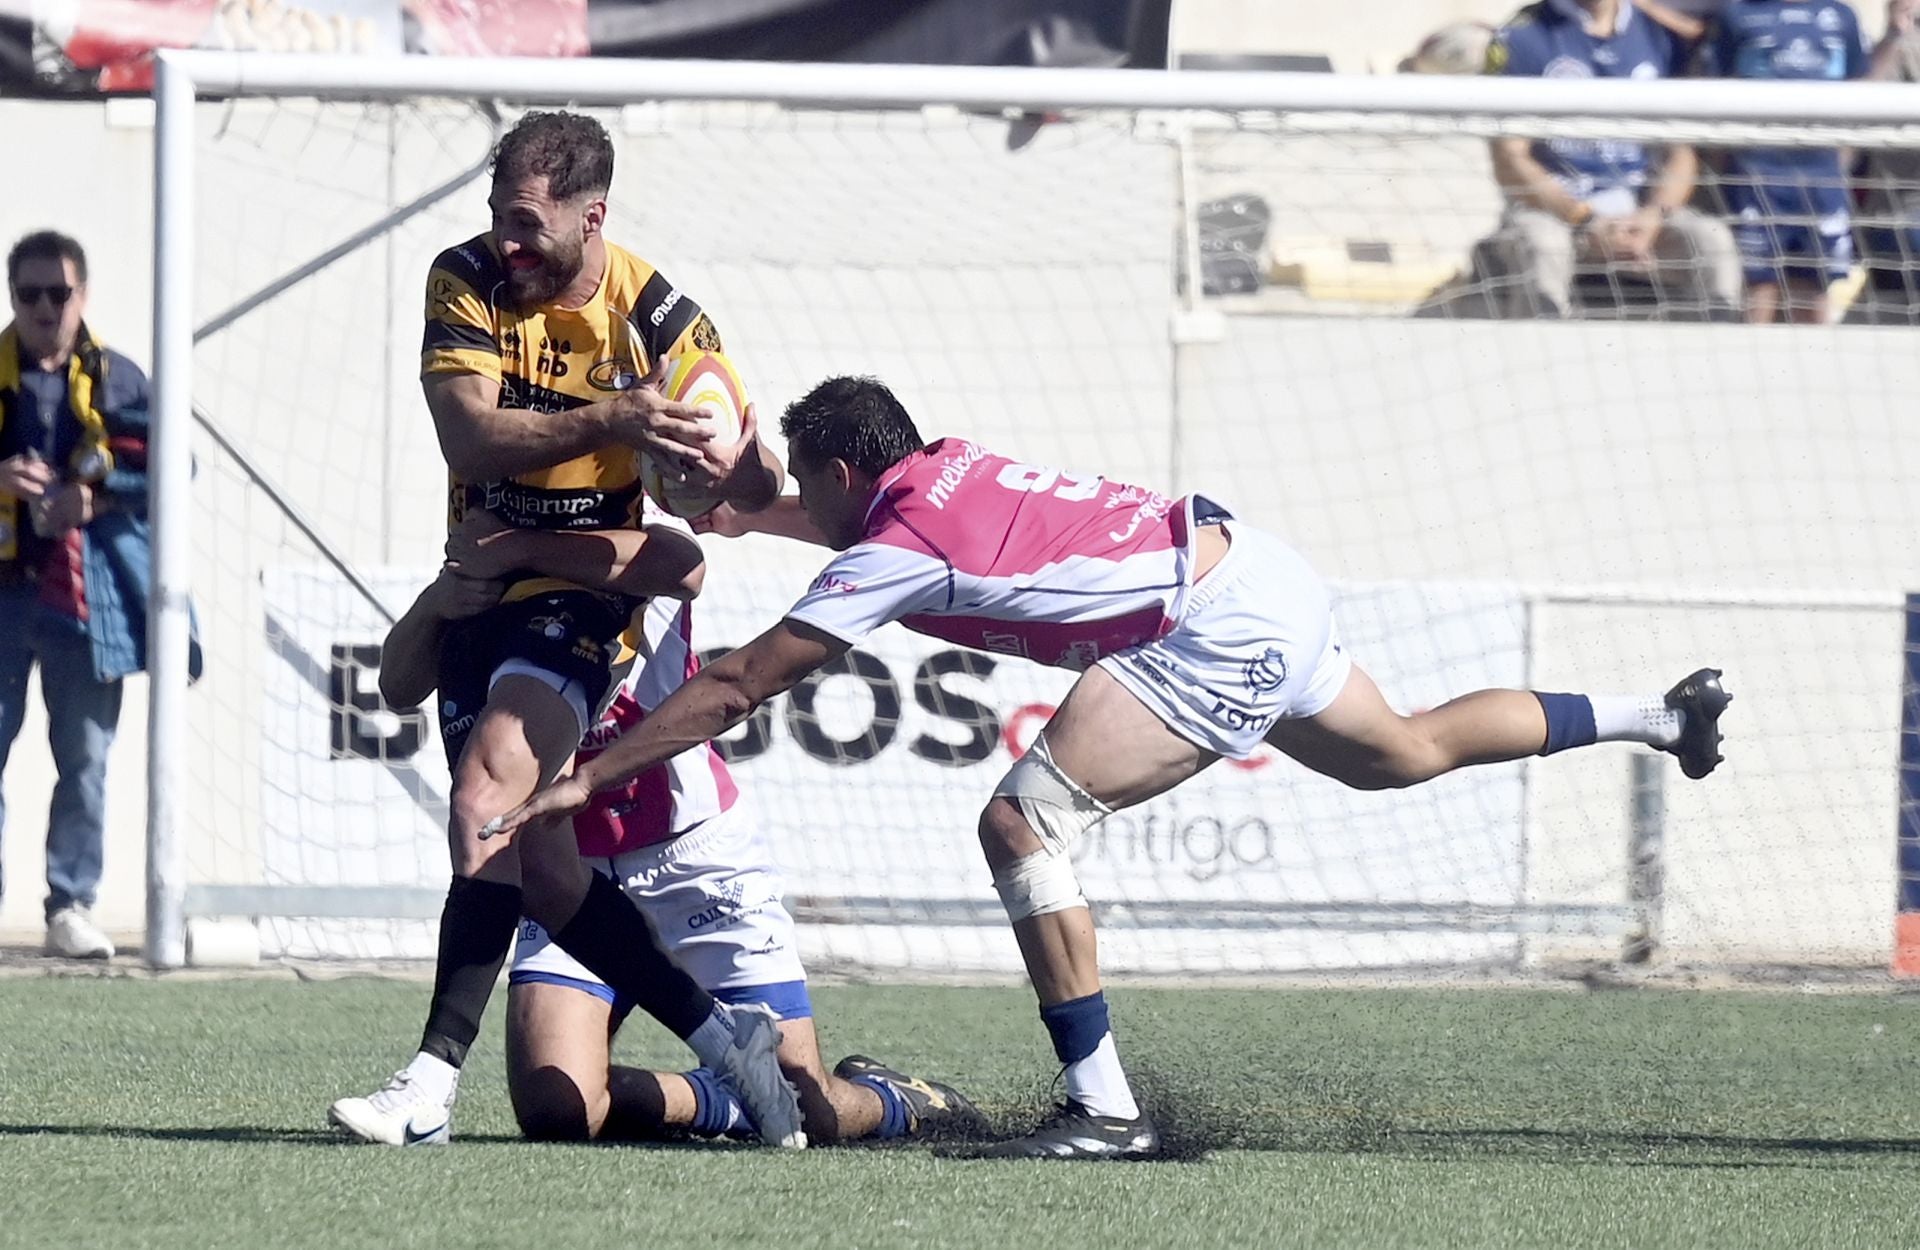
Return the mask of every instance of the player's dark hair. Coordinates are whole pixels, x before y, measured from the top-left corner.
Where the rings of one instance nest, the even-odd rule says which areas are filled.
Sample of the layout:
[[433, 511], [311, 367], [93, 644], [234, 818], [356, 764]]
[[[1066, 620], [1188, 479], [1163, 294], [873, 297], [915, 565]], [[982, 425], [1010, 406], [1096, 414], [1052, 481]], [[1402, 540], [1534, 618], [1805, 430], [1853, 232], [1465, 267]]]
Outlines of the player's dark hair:
[[489, 167], [495, 182], [543, 176], [548, 180], [548, 196], [555, 201], [569, 200], [586, 193], [603, 197], [610, 188], [614, 163], [614, 147], [606, 130], [592, 117], [567, 111], [535, 111], [525, 114], [499, 141], [492, 154]]
[[780, 426], [790, 451], [815, 467], [835, 458], [874, 477], [923, 446], [923, 441], [910, 416], [890, 390], [874, 377], [843, 376], [826, 379], [786, 408]]
[[83, 286], [88, 280], [88, 270], [84, 250], [75, 239], [52, 230], [42, 230], [26, 234], [14, 244], [7, 255], [7, 278], [10, 287], [16, 282], [20, 266], [30, 260], [70, 261], [73, 265], [77, 282]]

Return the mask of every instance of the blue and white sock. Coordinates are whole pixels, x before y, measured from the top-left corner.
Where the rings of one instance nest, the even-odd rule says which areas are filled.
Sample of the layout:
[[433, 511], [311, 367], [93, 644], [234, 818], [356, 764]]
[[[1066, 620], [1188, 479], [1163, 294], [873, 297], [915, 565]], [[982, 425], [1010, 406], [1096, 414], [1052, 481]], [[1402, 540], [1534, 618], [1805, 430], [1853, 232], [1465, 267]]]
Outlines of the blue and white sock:
[[698, 1068], [682, 1074], [692, 1088], [695, 1101], [695, 1117], [691, 1128], [697, 1133], [713, 1136], [749, 1137], [758, 1134], [751, 1115], [724, 1078], [707, 1068]]
[[1534, 692], [1547, 719], [1547, 736], [1540, 755], [1551, 755], [1561, 750], [1601, 742], [1626, 741], [1667, 748], [1677, 742], [1684, 726], [1684, 714], [1666, 706], [1662, 698], [1638, 696], [1593, 696], [1560, 693]]
[[907, 1135], [911, 1129], [912, 1115], [904, 1096], [891, 1084], [875, 1076], [864, 1075], [851, 1078], [850, 1083], [873, 1090], [882, 1102], [883, 1114], [881, 1124], [867, 1136], [872, 1139], [889, 1140]]
[[1051, 1036], [1057, 1056], [1064, 1066], [1064, 1081], [1069, 1096], [1093, 1114], [1128, 1119], [1138, 1118], [1139, 1110], [1122, 1067], [1110, 1029], [1109, 1014], [1103, 991], [1093, 995], [1041, 1008], [1041, 1016]]

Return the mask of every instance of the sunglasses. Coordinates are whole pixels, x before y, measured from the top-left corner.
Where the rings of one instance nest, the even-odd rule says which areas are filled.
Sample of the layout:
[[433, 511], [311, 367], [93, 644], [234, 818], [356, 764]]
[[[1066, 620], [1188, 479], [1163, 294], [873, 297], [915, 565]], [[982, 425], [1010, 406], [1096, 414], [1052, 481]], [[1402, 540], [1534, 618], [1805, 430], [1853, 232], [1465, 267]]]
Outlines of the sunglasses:
[[25, 285], [13, 287], [14, 298], [22, 305], [30, 307], [36, 304], [44, 297], [56, 308], [63, 307], [68, 303], [76, 289], [72, 286], [63, 284], [43, 286]]

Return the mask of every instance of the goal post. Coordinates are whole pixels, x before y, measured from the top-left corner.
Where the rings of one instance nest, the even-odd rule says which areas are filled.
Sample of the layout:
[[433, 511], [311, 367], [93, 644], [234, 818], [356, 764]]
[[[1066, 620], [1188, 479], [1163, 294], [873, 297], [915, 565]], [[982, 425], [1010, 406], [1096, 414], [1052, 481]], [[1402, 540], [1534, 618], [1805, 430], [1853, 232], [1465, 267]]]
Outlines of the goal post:
[[[472, 176], [499, 130], [472, 102], [595, 109], [619, 149], [608, 236], [652, 260], [714, 314], [769, 427], [784, 401], [829, 372], [875, 372], [899, 388], [924, 430], [1172, 491], [1204, 490], [1301, 547], [1334, 587], [1343, 637], [1399, 707], [1421, 707], [1480, 684], [1655, 692], [1700, 662], [1727, 666], [1750, 753], [1700, 788], [1623, 747], [1491, 768], [1397, 795], [1352, 795], [1271, 758], [1213, 769], [1193, 786], [1106, 823], [1077, 854], [1110, 963], [1126, 972], [1211, 977], [1338, 969], [1517, 968], [1544, 957], [1872, 964], [1892, 940], [1901, 583], [1920, 557], [1920, 508], [1899, 483], [1920, 454], [1899, 418], [1920, 374], [1887, 329], [1463, 320], [1427, 300], [1498, 220], [1483, 144], [1495, 136], [1920, 148], [1920, 87], [890, 66], [298, 57], [165, 51], [156, 78], [153, 698], [149, 708], [148, 960], [180, 965], [190, 918], [242, 916], [282, 955], [423, 954], [445, 879], [444, 776], [429, 710], [384, 708], [370, 689], [380, 633], [434, 566], [442, 472], [410, 372], [426, 260], [485, 227]], [[973, 812], [1064, 691], [1068, 676], [887, 632], [756, 717], [726, 743], [752, 812], [769, 827], [811, 961], [932, 976], [1012, 975], [1019, 966], [973, 844]], [[703, 650], [743, 643], [795, 597], [812, 565], [774, 544], [708, 544], [713, 572], [695, 612]], [[208, 644], [208, 678], [189, 690], [185, 666], [190, 604]]]

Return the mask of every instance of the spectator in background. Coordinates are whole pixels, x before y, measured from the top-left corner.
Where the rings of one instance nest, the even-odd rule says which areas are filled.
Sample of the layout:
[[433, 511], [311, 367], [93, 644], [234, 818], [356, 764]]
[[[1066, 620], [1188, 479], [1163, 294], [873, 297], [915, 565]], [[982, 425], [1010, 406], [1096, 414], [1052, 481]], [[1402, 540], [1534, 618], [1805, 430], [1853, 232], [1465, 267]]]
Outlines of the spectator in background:
[[[1867, 321], [1920, 323], [1920, 150], [1873, 150], [1866, 157], [1866, 182], [1861, 235], [1869, 282], [1862, 296]], [[1886, 34], [1874, 52], [1868, 76], [1878, 80], [1920, 83], [1920, 0], [1889, 0]]]
[[[1726, 225], [1687, 206], [1695, 185], [1697, 158], [1691, 147], [1673, 144], [1657, 155], [1635, 141], [1569, 139], [1531, 140], [1503, 136], [1492, 141], [1493, 170], [1509, 201], [1502, 227], [1492, 241], [1507, 279], [1507, 315], [1561, 317], [1568, 313], [1577, 263], [1594, 263], [1651, 280], [1666, 300], [1682, 302], [1697, 316], [1731, 316], [1739, 301], [1739, 265]], [[1488, 50], [1486, 73], [1509, 76], [1650, 79], [1672, 76], [1684, 63], [1684, 48], [1676, 37], [1625, 0], [1541, 0], [1520, 10], [1496, 35]]]
[[[1828, 285], [1847, 276], [1853, 257], [1849, 195], [1838, 148], [1746, 148], [1728, 153], [1725, 197], [1744, 267], [1747, 287], [1746, 318], [1750, 323], [1769, 324], [1784, 311], [1789, 321], [1823, 323], [1829, 315]], [[1714, 18], [1700, 47], [1698, 65], [1702, 75], [1757, 80], [1836, 81], [1862, 77], [1868, 72], [1868, 53], [1856, 13], [1840, 0], [1736, 0]]]
[[150, 566], [147, 545], [145, 454], [148, 394], [146, 377], [133, 362], [97, 343], [83, 321], [88, 280], [85, 254], [75, 240], [47, 230], [20, 238], [6, 258], [13, 319], [0, 334], [0, 772], [23, 722], [30, 673], [37, 662], [58, 779], [53, 792], [46, 842], [46, 950], [73, 958], [109, 958], [115, 948], [90, 917], [102, 868], [105, 763], [120, 713], [123, 675], [141, 668]]
[[1494, 33], [1493, 27], [1473, 20], [1448, 23], [1425, 38], [1413, 53], [1402, 60], [1396, 68], [1402, 73], [1466, 75], [1478, 73], [1486, 63], [1487, 51]]

